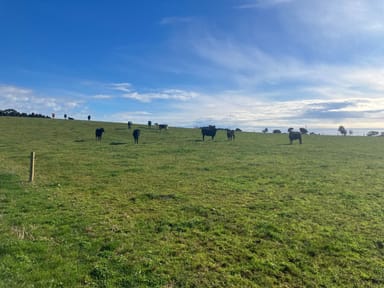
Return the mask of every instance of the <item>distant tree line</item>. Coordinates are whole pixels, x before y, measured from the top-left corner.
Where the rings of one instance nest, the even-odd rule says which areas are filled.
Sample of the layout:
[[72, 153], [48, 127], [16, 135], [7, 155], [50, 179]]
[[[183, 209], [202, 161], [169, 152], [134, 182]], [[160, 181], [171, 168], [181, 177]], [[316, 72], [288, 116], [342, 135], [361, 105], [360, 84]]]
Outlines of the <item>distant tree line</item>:
[[30, 113], [30, 114], [19, 112], [14, 109], [7, 109], [3, 110], [0, 110], [0, 116], [17, 117], [25, 117], [42, 118], [50, 118], [50, 117], [45, 115], [34, 113]]

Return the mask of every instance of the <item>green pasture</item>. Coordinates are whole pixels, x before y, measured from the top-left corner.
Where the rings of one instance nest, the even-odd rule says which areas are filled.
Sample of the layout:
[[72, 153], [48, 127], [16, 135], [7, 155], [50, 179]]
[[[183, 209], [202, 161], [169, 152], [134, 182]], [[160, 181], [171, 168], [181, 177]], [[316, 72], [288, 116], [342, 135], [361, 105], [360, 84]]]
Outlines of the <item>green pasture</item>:
[[[166, 131], [133, 124], [141, 129], [140, 144], [134, 145], [131, 130], [123, 123], [112, 123], [0, 117], [0, 287], [284, 287], [384, 287], [384, 137], [304, 136], [302, 146], [297, 142], [290, 146], [287, 135], [238, 132], [235, 141], [227, 141], [225, 131], [219, 131], [215, 140], [201, 141], [200, 130], [171, 127]], [[31, 151], [36, 152], [35, 179], [33, 183], [28, 182]], [[96, 142], [94, 132], [96, 127], [104, 127], [105, 133], [101, 142]]]

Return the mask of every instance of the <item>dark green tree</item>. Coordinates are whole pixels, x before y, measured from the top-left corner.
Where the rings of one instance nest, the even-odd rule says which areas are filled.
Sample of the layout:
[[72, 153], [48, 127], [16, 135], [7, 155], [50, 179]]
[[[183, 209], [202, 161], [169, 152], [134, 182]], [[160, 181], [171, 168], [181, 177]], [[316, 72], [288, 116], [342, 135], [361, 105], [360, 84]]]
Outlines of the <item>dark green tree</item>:
[[347, 131], [344, 126], [340, 125], [342, 126], [339, 126], [338, 131], [339, 132], [344, 136], [348, 135], [347, 134]]

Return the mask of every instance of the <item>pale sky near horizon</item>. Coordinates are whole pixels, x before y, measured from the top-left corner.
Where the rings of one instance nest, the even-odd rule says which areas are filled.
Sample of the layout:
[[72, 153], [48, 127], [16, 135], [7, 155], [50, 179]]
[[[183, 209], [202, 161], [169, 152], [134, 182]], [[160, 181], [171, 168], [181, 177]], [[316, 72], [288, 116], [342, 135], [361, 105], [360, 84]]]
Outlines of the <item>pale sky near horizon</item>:
[[191, 127], [214, 124], [220, 127], [239, 128], [252, 131], [259, 127], [294, 128], [307, 127], [310, 131], [317, 128], [331, 128], [340, 126], [362, 128], [367, 127], [384, 128], [384, 1], [380, 0], [203, 0], [98, 0], [35, 0], [0, 0], [0, 110], [12, 108], [22, 112], [50, 115], [54, 112], [60, 119], [65, 113], [77, 119], [85, 119], [90, 114], [94, 120], [119, 122], [145, 123], [149, 120], [174, 126]]

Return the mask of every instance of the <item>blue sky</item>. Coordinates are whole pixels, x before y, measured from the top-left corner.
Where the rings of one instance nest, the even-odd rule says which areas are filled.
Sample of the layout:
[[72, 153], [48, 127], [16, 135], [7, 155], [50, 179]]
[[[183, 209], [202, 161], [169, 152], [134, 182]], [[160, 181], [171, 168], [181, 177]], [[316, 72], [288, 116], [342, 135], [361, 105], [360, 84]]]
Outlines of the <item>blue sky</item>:
[[320, 128], [336, 128], [341, 124], [347, 128], [384, 127], [384, 2], [380, 0], [187, 0], [75, 0], [24, 0], [0, 0], [0, 109], [13, 108], [21, 112], [51, 115], [52, 111], [61, 119], [65, 113], [77, 119], [85, 119], [90, 114], [94, 120], [119, 122], [132, 121], [136, 123], [167, 123], [172, 126], [194, 127], [211, 124], [221, 127], [240, 128], [250, 131], [258, 131], [258, 127], [293, 128], [306, 127], [311, 131]]

